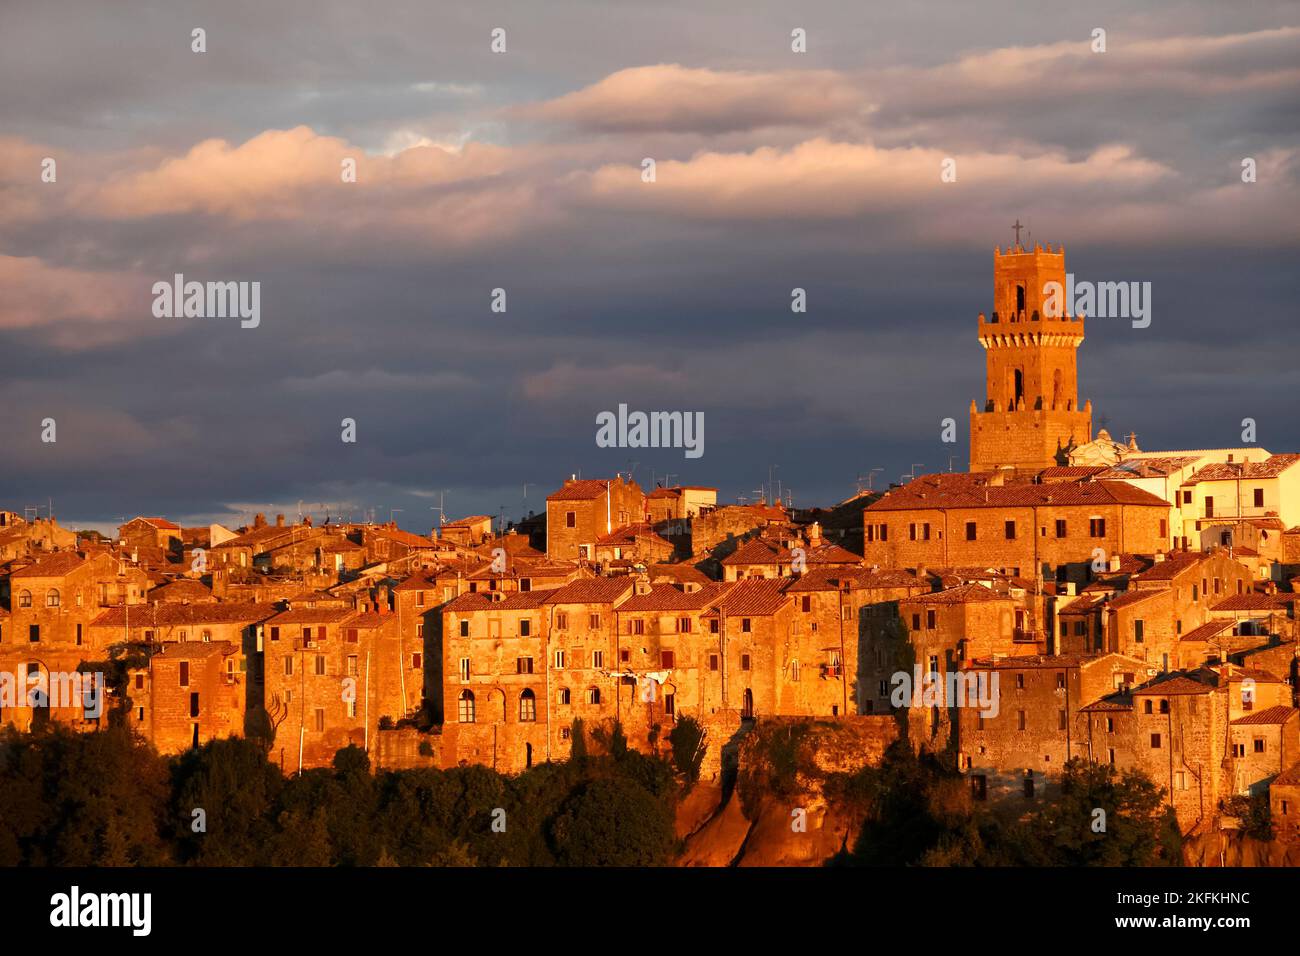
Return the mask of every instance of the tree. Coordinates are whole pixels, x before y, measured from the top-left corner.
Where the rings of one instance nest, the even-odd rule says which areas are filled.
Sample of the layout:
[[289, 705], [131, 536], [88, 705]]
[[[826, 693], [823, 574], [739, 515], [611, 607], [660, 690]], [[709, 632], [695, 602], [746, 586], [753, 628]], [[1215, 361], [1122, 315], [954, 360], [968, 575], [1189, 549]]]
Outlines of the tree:
[[632, 781], [616, 777], [594, 780], [581, 787], [566, 802], [551, 826], [551, 835], [560, 864], [579, 866], [651, 866], [667, 864], [675, 844], [672, 814], [667, 803]]

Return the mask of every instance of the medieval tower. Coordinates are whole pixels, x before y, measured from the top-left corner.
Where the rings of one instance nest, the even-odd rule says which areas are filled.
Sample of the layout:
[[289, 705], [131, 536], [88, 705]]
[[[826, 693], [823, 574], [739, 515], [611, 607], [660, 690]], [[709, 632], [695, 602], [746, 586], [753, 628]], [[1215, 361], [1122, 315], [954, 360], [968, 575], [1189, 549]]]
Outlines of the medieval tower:
[[[1069, 449], [1091, 440], [1091, 402], [1079, 408], [1076, 353], [1084, 338], [1084, 317], [1068, 315], [1063, 246], [1055, 252], [1037, 245], [1031, 252], [1017, 244], [1004, 252], [994, 247], [994, 310], [989, 318], [979, 314], [978, 335], [986, 355], [986, 402], [981, 411], [973, 400], [970, 409], [970, 472], [1008, 468], [1025, 473], [1064, 463]], [[1058, 283], [1054, 297], [1048, 293], [1048, 283]]]

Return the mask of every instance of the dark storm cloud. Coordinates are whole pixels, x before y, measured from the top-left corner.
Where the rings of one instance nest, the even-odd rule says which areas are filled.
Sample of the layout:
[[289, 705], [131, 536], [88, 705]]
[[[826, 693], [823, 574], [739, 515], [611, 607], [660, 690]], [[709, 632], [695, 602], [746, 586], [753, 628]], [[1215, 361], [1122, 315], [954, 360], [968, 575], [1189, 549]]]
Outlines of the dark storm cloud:
[[[742, 13], [658, 5], [224, 4], [139, 4], [109, 16], [101, 6], [17, 4], [0, 15], [0, 202], [1, 503], [13, 508], [54, 498], [64, 519], [103, 522], [142, 511], [234, 521], [254, 510], [366, 510], [423, 530], [443, 490], [449, 514], [522, 512], [573, 471], [595, 476], [623, 468], [750, 495], [772, 467], [799, 504], [839, 500], [872, 467], [890, 481], [913, 469], [963, 468], [968, 405], [984, 388], [974, 315], [991, 307], [991, 250], [1018, 215], [1041, 241], [1066, 244], [1069, 268], [1081, 278], [1153, 282], [1152, 327], [1093, 319], [1081, 355], [1081, 392], [1114, 434], [1135, 430], [1148, 448], [1237, 444], [1243, 416], [1259, 420], [1260, 442], [1276, 452], [1300, 447], [1300, 429], [1279, 396], [1295, 393], [1296, 73], [1297, 25], [1268, 4], [1230, 12], [1184, 3], [1137, 15], [1117, 5], [1056, 12], [1010, 5], [972, 17], [965, 3], [869, 12], [857, 4], [746, 5]], [[150, 286], [177, 271], [192, 279], [261, 281], [263, 322], [254, 330], [227, 319], [154, 319]], [[595, 415], [618, 406], [705, 412], [705, 454], [595, 447]], [[1108, 53], [1083, 55], [1092, 26], [1108, 28]], [[809, 29], [807, 59], [789, 53], [791, 27]], [[491, 27], [507, 27], [510, 53], [488, 52]], [[189, 53], [191, 27], [208, 29], [208, 54]], [[58, 184], [39, 182], [39, 161], [58, 157]], [[938, 163], [956, 156], [959, 182], [939, 184]], [[1259, 183], [1240, 183], [1241, 157], [1258, 159]], [[341, 158], [357, 158], [359, 183], [339, 183]], [[938, 441], [944, 417], [960, 423], [958, 446]], [[42, 418], [58, 419], [58, 443], [39, 442]], [[791, 288], [808, 290], [808, 313], [789, 311]], [[342, 418], [358, 421], [357, 444], [340, 442]], [[639, 181], [644, 156], [659, 161], [654, 185]], [[495, 287], [509, 293], [505, 315], [488, 310]]]

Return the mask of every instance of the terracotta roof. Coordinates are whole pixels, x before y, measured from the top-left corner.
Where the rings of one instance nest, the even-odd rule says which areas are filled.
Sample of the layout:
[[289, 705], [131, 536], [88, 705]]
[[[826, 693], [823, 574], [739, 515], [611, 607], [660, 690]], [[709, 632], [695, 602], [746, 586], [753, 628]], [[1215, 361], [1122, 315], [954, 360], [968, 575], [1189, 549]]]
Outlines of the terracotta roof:
[[763, 616], [773, 614], [792, 599], [783, 592], [784, 582], [779, 579], [761, 579], [749, 578], [735, 583], [714, 605], [708, 613], [712, 615], [720, 611], [733, 616]]
[[1280, 774], [1271, 782], [1270, 787], [1285, 786], [1300, 786], [1300, 763], [1296, 763], [1284, 772]]
[[1184, 485], [1193, 485], [1203, 481], [1215, 480], [1258, 479], [1276, 477], [1300, 461], [1300, 454], [1276, 454], [1262, 462], [1227, 462], [1210, 464], [1194, 473], [1185, 481]]
[[492, 521], [492, 517], [488, 515], [471, 515], [442, 525], [443, 528], [454, 528], [467, 527], [472, 524], [484, 521]]
[[1204, 624], [1181, 636], [1180, 641], [1199, 642], [1208, 641], [1223, 630], [1231, 628], [1235, 622], [1231, 620], [1218, 620]]
[[352, 608], [321, 607], [323, 608], [304, 608], [287, 610], [268, 619], [265, 623], [271, 626], [299, 624], [321, 624], [340, 623], [356, 613]]
[[693, 565], [688, 563], [671, 564], [665, 563], [649, 565], [647, 572], [652, 582], [658, 579], [669, 579], [674, 581], [704, 584], [712, 583], [712, 579]]
[[1043, 484], [1019, 483], [991, 486], [988, 474], [940, 474], [919, 477], [905, 485], [891, 490], [864, 510], [871, 512], [930, 509], [1031, 507], [1036, 506], [1083, 506], [1117, 504], [1169, 507], [1169, 502], [1146, 491], [1123, 482], [1055, 482]]
[[1145, 588], [1131, 590], [1115, 595], [1110, 601], [1108, 606], [1112, 609], [1123, 608], [1137, 604], [1157, 596], [1166, 596], [1170, 593], [1168, 588]]
[[709, 585], [694, 592], [685, 592], [671, 585], [656, 585], [646, 594], [634, 595], [618, 607], [618, 612], [641, 612], [702, 610], [717, 600], [734, 586], [730, 584], [710, 583]]
[[186, 641], [168, 642], [164, 644], [162, 650], [154, 657], [161, 657], [167, 659], [200, 659], [218, 656], [228, 656], [235, 653], [238, 649], [231, 642], [222, 640], [208, 642], [200, 641]]
[[1170, 696], [1207, 694], [1212, 692], [1213, 687], [1202, 682], [1183, 675], [1175, 675], [1165, 679], [1159, 679], [1143, 687], [1133, 691], [1133, 696]]
[[1166, 457], [1140, 458], [1125, 459], [1096, 476], [1099, 480], [1165, 477], [1181, 468], [1195, 464], [1200, 458], [1192, 456], [1170, 456]]
[[1011, 601], [1010, 595], [1001, 594], [982, 584], [970, 583], [940, 591], [912, 596], [905, 599], [907, 604], [940, 605], [961, 604], [975, 602], [1000, 601]]
[[161, 517], [146, 517], [142, 516], [132, 520], [138, 520], [143, 521], [157, 528], [167, 530], [181, 530], [179, 525]]
[[566, 482], [562, 488], [547, 496], [547, 501], [592, 500], [605, 495], [607, 485], [617, 484], [618, 480], [592, 479], [578, 479]]
[[1171, 580], [1178, 574], [1203, 562], [1211, 556], [1208, 552], [1174, 551], [1167, 554], [1163, 560], [1152, 563], [1149, 567], [1135, 575], [1135, 579], [1142, 582]]
[[559, 588], [543, 592], [546, 597], [546, 602], [554, 604], [613, 603], [617, 601], [633, 589], [633, 582], [631, 578], [624, 576], [618, 577], [602, 577], [577, 580], [564, 585]]
[[1278, 705], [1244, 715], [1231, 721], [1232, 725], [1281, 725], [1289, 720], [1300, 711], [1291, 706]]
[[1132, 703], [1131, 696], [1126, 694], [1113, 694], [1080, 708], [1080, 712], [1091, 713], [1125, 712], [1132, 709]]
[[[532, 610], [542, 607], [553, 592], [544, 590], [523, 592], [481, 592], [466, 593], [455, 598], [445, 606], [445, 610], [461, 613], [484, 610], [518, 611], [525, 610]], [[500, 595], [500, 599], [494, 599], [494, 595]]]
[[658, 534], [650, 524], [644, 522], [622, 525], [609, 533], [598, 538], [596, 544], [601, 545], [631, 545], [636, 543], [638, 539], [652, 539], [652, 543], [657, 543], [668, 546], [672, 544]]
[[251, 623], [270, 619], [278, 613], [275, 606], [268, 603], [244, 602], [205, 602], [188, 604], [166, 602], [144, 605], [116, 606], [105, 610], [90, 622], [93, 626], [140, 627], [243, 623]]
[[1090, 477], [1107, 470], [1104, 466], [1054, 466], [1039, 471], [1039, 478], [1044, 481], [1077, 479]]
[[786, 589], [788, 593], [816, 591], [839, 591], [844, 582], [850, 582], [853, 589], [883, 589], [904, 588], [924, 590], [929, 588], [929, 582], [904, 569], [880, 569], [874, 570], [857, 567], [820, 566], [811, 568], [805, 573], [789, 580]]
[[780, 545], [761, 538], [753, 538], [743, 544], [720, 562], [725, 566], [779, 564], [782, 549]]
[[1281, 610], [1294, 603], [1299, 595], [1292, 593], [1265, 594], [1251, 593], [1230, 596], [1218, 604], [1212, 606], [1211, 611], [1220, 611]]
[[1054, 669], [1077, 667], [1090, 658], [1083, 655], [1029, 655], [1021, 657], [978, 658], [972, 661], [966, 669]]
[[71, 551], [63, 551], [40, 557], [35, 563], [11, 573], [11, 578], [39, 577], [61, 577], [81, 566], [86, 561], [78, 553]]
[[148, 600], [153, 601], [171, 602], [182, 601], [215, 601], [212, 590], [197, 580], [182, 578], [148, 591]]

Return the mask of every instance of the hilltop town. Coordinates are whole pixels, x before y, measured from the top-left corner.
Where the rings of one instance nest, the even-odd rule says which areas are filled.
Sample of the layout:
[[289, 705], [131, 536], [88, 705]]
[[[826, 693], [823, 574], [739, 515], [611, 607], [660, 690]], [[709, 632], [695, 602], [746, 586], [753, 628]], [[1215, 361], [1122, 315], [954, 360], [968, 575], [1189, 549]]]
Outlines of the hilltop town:
[[[1184, 835], [1235, 825], [1224, 801], [1243, 795], [1268, 800], [1277, 841], [1300, 842], [1300, 712], [1296, 705], [1296, 605], [1300, 575], [1300, 454], [1272, 453], [1257, 445], [1149, 451], [1093, 428], [1091, 403], [1080, 403], [1076, 359], [1087, 319], [1043, 309], [1043, 288], [1065, 280], [1064, 251], [1016, 246], [994, 253], [994, 309], [975, 328], [986, 359], [986, 397], [969, 408], [970, 472], [929, 474], [823, 508], [793, 509], [777, 501], [721, 504], [713, 487], [639, 485], [629, 476], [557, 479], [544, 511], [501, 529], [485, 514], [442, 523], [427, 537], [386, 524], [257, 518], [248, 527], [188, 527], [151, 515], [124, 522], [114, 538], [65, 530], [55, 519], [0, 512], [0, 722], [25, 732], [53, 720], [90, 733], [119, 719], [164, 753], [178, 753], [228, 735], [262, 738], [284, 774], [326, 765], [347, 745], [363, 747], [378, 768], [487, 766], [506, 774], [570, 757], [576, 732], [598, 735], [619, 724], [632, 747], [658, 753], [678, 719], [689, 716], [706, 731], [705, 775], [720, 773], [723, 746], [770, 720], [802, 717], [840, 723], [879, 745], [900, 737], [951, 760], [978, 801], [1027, 801], [1050, 792], [1071, 758], [1141, 770], [1163, 791]], [[103, 700], [56, 693], [71, 674], [104, 673]], [[947, 691], [979, 686], [978, 700]]]

